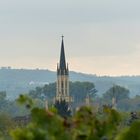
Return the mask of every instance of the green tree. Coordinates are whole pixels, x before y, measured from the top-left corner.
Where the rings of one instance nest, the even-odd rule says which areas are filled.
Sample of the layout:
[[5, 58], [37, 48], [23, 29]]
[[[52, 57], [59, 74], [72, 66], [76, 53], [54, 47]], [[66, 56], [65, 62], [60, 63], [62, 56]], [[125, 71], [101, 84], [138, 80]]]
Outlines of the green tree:
[[126, 99], [120, 100], [118, 106], [118, 108], [122, 111], [128, 111], [126, 112], [131, 111], [139, 111], [140, 109], [140, 96], [135, 96], [137, 97]]
[[0, 94], [0, 112], [3, 112], [6, 105], [7, 105], [8, 101], [6, 98], [6, 92], [5, 91], [1, 91]]
[[33, 90], [29, 91], [29, 95], [33, 98], [37, 98], [42, 100], [46, 100], [46, 99], [50, 100], [53, 99], [54, 95], [55, 97], [56, 89], [56, 83], [51, 83], [47, 85], [46, 85], [43, 87], [36, 87], [35, 90]]
[[[83, 101], [88, 93], [91, 93], [89, 92], [93, 93], [93, 89], [95, 89], [95, 87], [94, 83], [88, 82], [81, 82], [77, 81], [75, 82], [70, 82], [70, 95], [74, 97], [75, 102], [83, 102]], [[31, 90], [29, 93], [29, 95], [33, 98], [37, 98], [43, 100], [52, 100], [56, 93], [56, 83], [51, 83], [47, 85], [46, 85], [43, 87], [36, 87], [36, 89], [35, 90]], [[95, 93], [94, 94], [95, 96]], [[93, 97], [93, 94], [92, 95]]]
[[[101, 140], [105, 138], [112, 140], [117, 136], [118, 130], [121, 120], [120, 114], [114, 110], [111, 109], [106, 107], [103, 110], [102, 119], [98, 116], [97, 112], [96, 112], [89, 107], [82, 107], [70, 118], [63, 118], [59, 116], [53, 108], [52, 108], [48, 110], [36, 108], [32, 108], [31, 111], [31, 117], [32, 119], [30, 123], [27, 127], [23, 128], [19, 128], [15, 130], [14, 129], [11, 133], [13, 140], [95, 140]], [[31, 100], [27, 99], [27, 102]]]
[[116, 99], [116, 103], [117, 102], [123, 99], [128, 99], [129, 97], [129, 92], [130, 94], [129, 90], [124, 87], [118, 85], [114, 85], [114, 86], [110, 88], [107, 92], [103, 94], [103, 98], [110, 100], [112, 100], [112, 98], [115, 98]]
[[0, 113], [0, 134], [4, 135], [2, 136], [7, 136], [9, 131], [9, 130], [13, 129], [15, 125], [13, 120], [12, 120], [11, 116], [7, 115], [9, 114], [4, 113]]
[[[94, 83], [88, 82], [83, 82], [78, 81], [74, 82], [70, 82], [70, 95], [74, 97], [75, 104], [76, 103], [83, 102], [85, 99], [85, 97], [88, 96], [86, 95], [90, 93], [92, 89], [95, 89], [95, 87]], [[95, 92], [94, 95], [95, 97]]]
[[140, 140], [140, 121], [137, 121], [133, 123], [130, 127], [123, 130], [118, 136], [115, 140]]
[[6, 92], [4, 91], [0, 91], [0, 101], [3, 100], [5, 100], [6, 96]]
[[12, 136], [14, 140], [95, 140], [100, 140], [104, 138], [108, 138], [109, 140], [113, 140], [116, 136], [118, 131], [117, 127], [119, 126], [120, 122], [120, 115], [114, 110], [107, 108], [104, 109], [104, 118], [105, 119], [101, 120], [97, 118], [97, 114], [94, 113], [91, 108], [85, 107], [83, 107], [79, 109], [79, 111], [70, 119], [66, 119], [62, 118], [59, 116], [54, 112], [50, 111], [46, 111], [43, 109], [34, 108], [31, 112], [32, 116], [32, 120], [30, 124], [25, 128], [19, 128], [11, 132]]
[[64, 123], [63, 119], [56, 114], [52, 112], [48, 111], [46, 111], [43, 109], [35, 108], [31, 110], [32, 120], [30, 124], [25, 128], [20, 128], [15, 130], [11, 132], [11, 134], [14, 140], [71, 140], [71, 137], [67, 130], [66, 132], [63, 124]]

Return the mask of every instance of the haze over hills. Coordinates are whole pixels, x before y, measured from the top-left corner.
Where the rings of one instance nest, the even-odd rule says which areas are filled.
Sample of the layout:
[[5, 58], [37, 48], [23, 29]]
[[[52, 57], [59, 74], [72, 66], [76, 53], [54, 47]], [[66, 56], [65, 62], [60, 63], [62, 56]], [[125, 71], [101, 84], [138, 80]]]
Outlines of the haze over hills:
[[[16, 98], [19, 94], [23, 93], [27, 93], [29, 90], [33, 89], [38, 86], [42, 86], [56, 81], [56, 72], [48, 70], [34, 69], [13, 69], [9, 67], [8, 68], [4, 67], [3, 66], [0, 70], [0, 91], [6, 91], [8, 96], [8, 98], [12, 99]], [[113, 84], [117, 84], [125, 87], [129, 89], [132, 97], [136, 95], [140, 95], [140, 76], [120, 76], [116, 77], [106, 76], [98, 76], [90, 74], [79, 73], [77, 72], [71, 71], [70, 74], [70, 80], [73, 81], [87, 81], [92, 82], [96, 85], [95, 86], [98, 91], [98, 95], [102, 95], [105, 91], [109, 89]]]

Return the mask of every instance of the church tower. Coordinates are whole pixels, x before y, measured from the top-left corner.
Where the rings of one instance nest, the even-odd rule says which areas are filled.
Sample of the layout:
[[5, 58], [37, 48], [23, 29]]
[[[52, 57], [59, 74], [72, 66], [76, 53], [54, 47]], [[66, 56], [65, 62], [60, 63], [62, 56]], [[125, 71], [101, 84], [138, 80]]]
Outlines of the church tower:
[[59, 63], [57, 65], [57, 79], [56, 90], [56, 94], [55, 101], [60, 101], [58, 102], [64, 101], [68, 103], [72, 102], [72, 99], [69, 94], [69, 73], [68, 64], [66, 65], [65, 53], [64, 46], [64, 42], [63, 40], [64, 36], [62, 36], [61, 48], [60, 59]]

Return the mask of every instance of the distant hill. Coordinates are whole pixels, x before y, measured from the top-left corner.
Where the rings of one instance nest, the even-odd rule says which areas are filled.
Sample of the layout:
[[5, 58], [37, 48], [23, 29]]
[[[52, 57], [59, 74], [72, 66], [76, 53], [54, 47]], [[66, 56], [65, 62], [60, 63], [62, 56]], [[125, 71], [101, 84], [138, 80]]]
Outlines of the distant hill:
[[[1, 68], [0, 71], [0, 91], [1, 91], [5, 90], [8, 94], [8, 98], [12, 99], [16, 98], [19, 94], [28, 92], [30, 89], [34, 89], [37, 86], [42, 86], [46, 84], [51, 83], [56, 81], [56, 72], [54, 72], [49, 70], [33, 69], [35, 70], [27, 69], [17, 69], [5, 68]], [[89, 74], [80, 73], [71, 71], [70, 74], [70, 80], [73, 81], [87, 81], [92, 82], [94, 83], [99, 95], [101, 95], [107, 90], [114, 84], [118, 84], [123, 86], [129, 89], [131, 93], [131, 96], [140, 95], [140, 76], [122, 76], [118, 77], [100, 76], [100, 77], [95, 75]]]

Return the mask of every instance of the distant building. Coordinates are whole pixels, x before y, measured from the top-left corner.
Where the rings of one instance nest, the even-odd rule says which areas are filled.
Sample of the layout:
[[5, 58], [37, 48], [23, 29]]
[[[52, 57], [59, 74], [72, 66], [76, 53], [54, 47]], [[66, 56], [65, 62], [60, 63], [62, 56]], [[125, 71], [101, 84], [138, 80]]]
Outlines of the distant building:
[[91, 100], [89, 95], [87, 95], [85, 99], [85, 104], [86, 106], [90, 106], [91, 104]]
[[112, 99], [112, 109], [118, 110], [117, 109], [117, 105], [116, 98], [114, 96]]
[[70, 97], [69, 92], [69, 71], [68, 64], [66, 65], [65, 53], [64, 46], [63, 36], [62, 35], [61, 50], [60, 57], [60, 61], [57, 65], [57, 78], [56, 91], [55, 102], [58, 101], [66, 101], [64, 102], [68, 103], [72, 102], [72, 97]]

